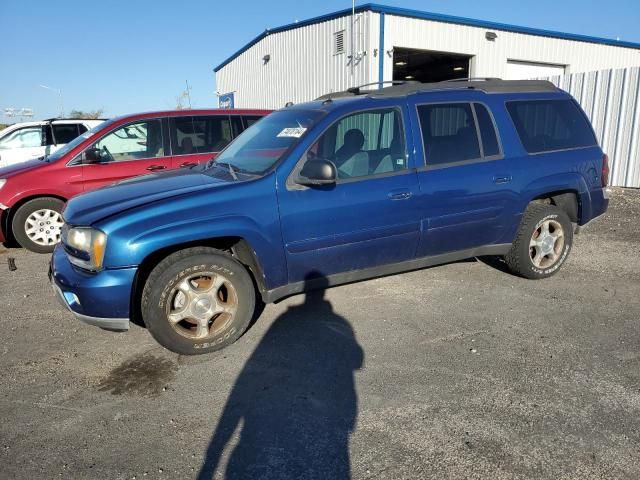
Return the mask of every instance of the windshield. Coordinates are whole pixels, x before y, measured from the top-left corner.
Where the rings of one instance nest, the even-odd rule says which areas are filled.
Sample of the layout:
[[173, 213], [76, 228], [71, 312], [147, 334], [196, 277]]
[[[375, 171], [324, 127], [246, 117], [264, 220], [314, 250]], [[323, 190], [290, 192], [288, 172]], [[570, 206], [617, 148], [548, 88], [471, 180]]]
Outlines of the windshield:
[[115, 120], [107, 120], [91, 129], [80, 135], [70, 142], [58, 150], [49, 155], [45, 159], [48, 161], [55, 161], [59, 159], [65, 155], [88, 138], [96, 134], [106, 128], [110, 126]]
[[234, 141], [216, 158], [212, 168], [217, 164], [229, 168], [233, 172], [255, 175], [262, 175], [276, 164], [306, 133], [326, 113], [319, 111], [283, 110], [275, 112], [260, 120], [245, 131]]

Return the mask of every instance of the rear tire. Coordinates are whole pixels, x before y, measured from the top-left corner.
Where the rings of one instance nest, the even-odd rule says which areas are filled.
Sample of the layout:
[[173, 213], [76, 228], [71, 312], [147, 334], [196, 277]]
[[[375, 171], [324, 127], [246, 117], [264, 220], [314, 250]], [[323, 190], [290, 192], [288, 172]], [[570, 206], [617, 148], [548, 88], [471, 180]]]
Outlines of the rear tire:
[[255, 291], [251, 277], [247, 270], [228, 253], [208, 247], [194, 247], [174, 253], [159, 263], [150, 274], [143, 290], [141, 310], [144, 322], [152, 336], [164, 347], [178, 354], [187, 355], [203, 354], [219, 350], [235, 342], [247, 329], [254, 315], [256, 303]]
[[11, 224], [13, 236], [20, 246], [35, 253], [51, 253], [56, 245], [60, 240], [60, 232], [62, 225], [62, 210], [65, 202], [56, 198], [48, 197], [43, 197], [31, 200], [20, 206], [14, 215]]
[[532, 203], [528, 207], [523, 216], [517, 236], [505, 258], [506, 263], [511, 271], [516, 274], [531, 279], [539, 279], [546, 278], [556, 273], [565, 262], [570, 252], [572, 245], [573, 233], [572, 224], [567, 214], [561, 209], [553, 205]]

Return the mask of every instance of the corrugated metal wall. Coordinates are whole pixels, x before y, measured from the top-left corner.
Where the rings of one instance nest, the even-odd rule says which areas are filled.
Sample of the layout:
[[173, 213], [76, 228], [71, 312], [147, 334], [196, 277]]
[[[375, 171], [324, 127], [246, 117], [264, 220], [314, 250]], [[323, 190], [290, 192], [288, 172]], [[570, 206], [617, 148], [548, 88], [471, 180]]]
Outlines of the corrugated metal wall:
[[[385, 51], [398, 47], [412, 48], [471, 55], [471, 76], [507, 78], [507, 61], [533, 62], [566, 66], [566, 73], [585, 72], [608, 68], [621, 68], [640, 65], [640, 53], [637, 49], [540, 36], [491, 29], [498, 35], [494, 41], [489, 41], [485, 38], [486, 28], [433, 21], [385, 14]], [[392, 79], [393, 65], [392, 58], [385, 56], [384, 71], [384, 80]]]
[[557, 86], [570, 93], [575, 97], [591, 120], [600, 144], [609, 157], [611, 166], [610, 185], [615, 186], [640, 188], [640, 66], [631, 68], [603, 70], [547, 78]]
[[[374, 15], [370, 11], [356, 14], [354, 33], [356, 52], [367, 52], [354, 66], [352, 75], [349, 57], [351, 26], [351, 17], [347, 16], [319, 23], [269, 35], [218, 71], [216, 75], [217, 88], [220, 93], [235, 92], [235, 106], [255, 108], [281, 108], [289, 101], [296, 103], [308, 101], [326, 93], [343, 90], [351, 86], [369, 83], [378, 79], [370, 80], [370, 64], [378, 60], [372, 56], [369, 44], [369, 23]], [[334, 33], [344, 30], [345, 53], [334, 54]], [[263, 57], [270, 54], [270, 60], [265, 63]], [[377, 24], [372, 28], [377, 30]]]

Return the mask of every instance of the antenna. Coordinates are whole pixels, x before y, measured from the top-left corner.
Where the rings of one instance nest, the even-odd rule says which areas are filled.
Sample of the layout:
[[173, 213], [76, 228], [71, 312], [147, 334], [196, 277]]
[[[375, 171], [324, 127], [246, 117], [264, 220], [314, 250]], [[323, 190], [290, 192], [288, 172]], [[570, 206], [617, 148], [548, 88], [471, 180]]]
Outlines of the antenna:
[[191, 92], [192, 87], [189, 86], [188, 80], [185, 80], [186, 86], [186, 88], [185, 93], [188, 100], [189, 108], [190, 109], [192, 108], [190, 92]]
[[64, 118], [64, 110], [63, 93], [61, 89], [59, 89], [45, 85], [39, 84], [40, 87], [57, 93], [59, 97], [60, 107], [60, 118]]

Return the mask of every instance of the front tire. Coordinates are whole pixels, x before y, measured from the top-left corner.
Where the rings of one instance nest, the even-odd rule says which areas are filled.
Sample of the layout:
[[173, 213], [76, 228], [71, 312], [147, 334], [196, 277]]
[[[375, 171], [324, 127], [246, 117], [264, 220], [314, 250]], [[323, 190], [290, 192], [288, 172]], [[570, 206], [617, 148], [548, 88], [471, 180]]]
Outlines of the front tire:
[[567, 214], [561, 209], [553, 205], [532, 203], [528, 207], [523, 216], [519, 230], [509, 252], [504, 258], [512, 273], [531, 279], [539, 279], [546, 278], [556, 273], [565, 262], [570, 252], [572, 245], [573, 233], [572, 224]]
[[51, 253], [56, 245], [60, 240], [60, 234], [63, 222], [61, 213], [65, 202], [56, 198], [43, 197], [31, 200], [20, 206], [13, 217], [11, 226], [13, 236], [20, 246], [35, 253]]
[[164, 347], [178, 354], [189, 355], [203, 354], [219, 350], [235, 342], [248, 328], [255, 310], [255, 291], [252, 280], [247, 270], [228, 253], [208, 247], [194, 247], [176, 252], [159, 263], [150, 274], [143, 290], [141, 308], [143, 319], [151, 335]]

